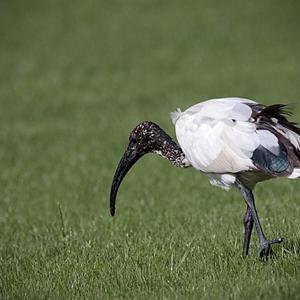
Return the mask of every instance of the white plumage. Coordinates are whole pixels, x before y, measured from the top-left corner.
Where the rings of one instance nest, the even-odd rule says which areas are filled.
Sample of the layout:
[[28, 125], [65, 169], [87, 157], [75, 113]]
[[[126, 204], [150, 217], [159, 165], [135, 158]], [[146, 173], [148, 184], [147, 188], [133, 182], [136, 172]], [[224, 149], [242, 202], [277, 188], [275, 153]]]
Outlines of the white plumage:
[[[257, 169], [253, 163], [252, 156], [255, 151], [260, 145], [275, 155], [278, 155], [280, 150], [278, 140], [275, 134], [267, 130], [257, 130], [257, 123], [252, 120], [251, 116], [253, 112], [250, 105], [259, 104], [249, 99], [239, 98], [222, 98], [209, 100], [192, 106], [183, 112], [179, 111], [171, 113], [172, 122], [175, 126], [177, 139], [190, 164], [196, 169], [205, 173], [209, 176], [211, 183], [227, 189], [235, 183], [235, 174], [243, 172], [252, 171]], [[274, 119], [274, 128], [289, 140], [298, 148], [300, 144], [300, 136], [287, 128], [279, 124]], [[291, 178], [297, 177], [296, 172]], [[257, 178], [258, 182], [262, 178]]]

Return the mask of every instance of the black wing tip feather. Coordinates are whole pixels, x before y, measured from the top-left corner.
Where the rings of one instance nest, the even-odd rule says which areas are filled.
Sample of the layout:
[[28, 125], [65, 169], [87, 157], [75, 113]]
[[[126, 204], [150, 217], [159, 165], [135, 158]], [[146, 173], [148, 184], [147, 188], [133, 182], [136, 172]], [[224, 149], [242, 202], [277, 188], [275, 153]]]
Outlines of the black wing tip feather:
[[293, 108], [291, 104], [274, 104], [272, 105], [266, 106], [259, 112], [258, 117], [262, 116], [266, 116], [268, 118], [276, 118], [281, 123], [288, 126], [296, 126], [299, 124], [298, 123], [290, 121], [286, 118], [293, 115], [292, 108]]
[[292, 111], [292, 107], [293, 108], [291, 104], [273, 104], [275, 105], [266, 106], [261, 113], [266, 113], [271, 114], [273, 113], [278, 114], [284, 116], [284, 115], [289, 116], [293, 115]]
[[292, 111], [293, 105], [291, 104], [273, 104], [275, 105], [265, 106], [256, 116], [256, 118], [262, 117], [264, 121], [266, 117], [267, 120], [274, 118], [278, 120], [278, 123], [296, 133], [300, 136], [300, 129], [298, 124], [299, 123], [288, 120], [287, 116], [292, 116]]

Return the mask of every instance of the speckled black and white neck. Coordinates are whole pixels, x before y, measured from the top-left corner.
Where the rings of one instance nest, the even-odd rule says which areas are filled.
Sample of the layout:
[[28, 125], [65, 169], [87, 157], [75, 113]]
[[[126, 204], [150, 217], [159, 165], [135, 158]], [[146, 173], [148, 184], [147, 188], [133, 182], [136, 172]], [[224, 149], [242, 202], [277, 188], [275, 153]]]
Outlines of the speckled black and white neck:
[[138, 149], [144, 153], [148, 153], [150, 152], [158, 154], [163, 157], [169, 160], [174, 166], [179, 167], [187, 167], [190, 165], [184, 154], [182, 150], [172, 139], [165, 131], [156, 124], [152, 122], [148, 121], [144, 121], [135, 127], [130, 135], [129, 140], [135, 142]]

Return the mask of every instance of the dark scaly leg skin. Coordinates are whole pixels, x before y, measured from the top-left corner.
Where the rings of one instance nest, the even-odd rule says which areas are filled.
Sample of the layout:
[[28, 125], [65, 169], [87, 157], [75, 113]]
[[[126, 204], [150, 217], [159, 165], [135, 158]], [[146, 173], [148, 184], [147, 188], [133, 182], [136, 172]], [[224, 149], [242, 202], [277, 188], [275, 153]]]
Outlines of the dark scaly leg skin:
[[[243, 255], [244, 259], [247, 255], [248, 256], [249, 249], [253, 227], [253, 220], [251, 212], [249, 207], [247, 205], [247, 210], [244, 217], [243, 221], [244, 225], [244, 236], [243, 251]], [[271, 247], [270, 249], [270, 256], [274, 255], [273, 254], [273, 251]]]
[[248, 254], [251, 237], [253, 226], [253, 220], [250, 209], [247, 205], [247, 210], [244, 217], [243, 221], [244, 225], [244, 236], [243, 251], [243, 255], [244, 259]]
[[267, 240], [265, 236], [259, 221], [255, 205], [254, 198], [252, 191], [244, 186], [238, 179], [236, 182], [237, 186], [241, 192], [244, 198], [251, 213], [256, 229], [259, 241], [260, 246], [259, 251], [259, 257], [262, 259], [266, 259], [273, 253], [271, 245], [273, 244], [280, 243], [284, 240], [281, 238], [276, 239], [272, 240]]

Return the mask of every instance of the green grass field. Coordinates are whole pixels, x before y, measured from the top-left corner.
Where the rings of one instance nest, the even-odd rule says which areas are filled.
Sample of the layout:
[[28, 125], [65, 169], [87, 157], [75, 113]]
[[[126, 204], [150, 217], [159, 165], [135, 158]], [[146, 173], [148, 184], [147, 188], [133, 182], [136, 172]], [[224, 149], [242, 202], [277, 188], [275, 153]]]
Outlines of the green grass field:
[[291, 119], [300, 121], [300, 41], [299, 34], [300, 6], [298, 1], [178, 1], [156, 1], [120, 0], [104, 1], [13, 0], [0, 2], [0, 192], [0, 299], [72, 298], [85, 299], [300, 299], [300, 182], [286, 180], [267, 182], [257, 187], [256, 192], [258, 210], [263, 227], [270, 238], [285, 237], [284, 243], [275, 247], [276, 258], [263, 263], [257, 259], [258, 245], [255, 233], [251, 246], [250, 257], [245, 260], [241, 257], [243, 233], [242, 220], [246, 206], [237, 191], [224, 192], [210, 186], [206, 177], [191, 169], [184, 170], [173, 168], [163, 159], [149, 155], [142, 159], [127, 176], [120, 189], [116, 217], [111, 219], [108, 209], [109, 190], [115, 168], [126, 146], [130, 130], [141, 120], [154, 120], [174, 137], [174, 130], [168, 114], [177, 107], [184, 109], [196, 102], [215, 97], [242, 96], [255, 99], [266, 104], [279, 102], [293, 104], [295, 114]]

